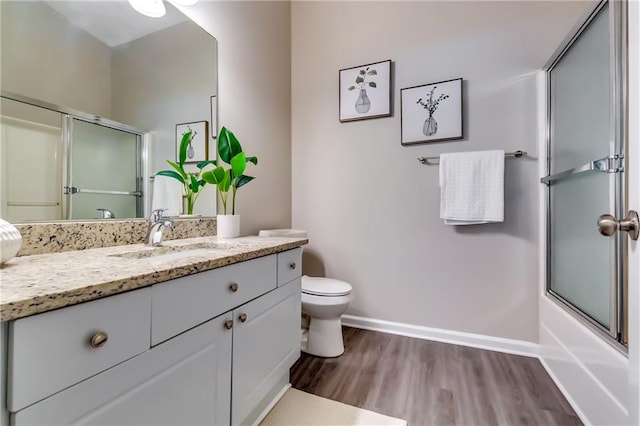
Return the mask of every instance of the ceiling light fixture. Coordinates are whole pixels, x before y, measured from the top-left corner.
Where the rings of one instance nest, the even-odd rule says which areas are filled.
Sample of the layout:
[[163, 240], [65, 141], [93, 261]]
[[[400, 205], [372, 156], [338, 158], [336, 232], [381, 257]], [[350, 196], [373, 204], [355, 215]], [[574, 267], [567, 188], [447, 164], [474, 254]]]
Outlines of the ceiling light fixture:
[[[128, 0], [129, 4], [137, 11], [143, 15], [156, 18], [164, 16], [166, 13], [166, 9], [163, 0]], [[190, 6], [195, 4], [199, 0], [167, 0], [170, 2], [177, 5], [186, 6]]]
[[174, 3], [183, 6], [191, 6], [197, 3], [198, 0], [167, 0], [170, 1], [172, 3]]

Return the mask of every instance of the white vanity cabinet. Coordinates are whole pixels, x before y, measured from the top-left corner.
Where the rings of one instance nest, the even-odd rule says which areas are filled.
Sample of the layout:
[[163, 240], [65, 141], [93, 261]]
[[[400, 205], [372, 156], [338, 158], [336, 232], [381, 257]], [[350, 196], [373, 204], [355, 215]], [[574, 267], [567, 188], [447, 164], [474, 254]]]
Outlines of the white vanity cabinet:
[[[18, 320], [9, 324], [8, 377], [7, 389], [11, 422], [13, 426], [82, 424], [93, 425], [220, 425], [253, 423], [288, 383], [289, 369], [299, 356], [300, 328], [300, 274], [288, 265], [301, 262], [301, 250], [290, 250], [169, 281], [145, 288]], [[21, 362], [17, 358], [38, 345], [23, 330], [22, 322], [37, 330], [38, 320], [47, 320], [53, 313], [68, 320], [49, 325], [38, 337], [51, 333], [63, 337], [58, 348], [48, 352], [45, 348]], [[114, 322], [118, 327], [103, 346], [89, 350], [88, 342], [100, 328], [93, 318], [92, 305], [100, 307], [99, 318]], [[83, 344], [68, 347], [68, 331], [80, 328]], [[129, 329], [137, 338], [117, 338], [130, 317], [135, 319], [137, 326]], [[114, 353], [99, 362], [91, 358], [108, 349]], [[28, 376], [29, 366], [37, 366], [44, 377]], [[282, 281], [283, 262], [287, 262], [287, 283]], [[56, 380], [49, 380], [43, 365], [49, 368]], [[131, 308], [142, 303], [139, 311]], [[102, 305], [114, 306], [112, 311]], [[66, 313], [75, 310], [73, 317]]]
[[229, 313], [205, 323], [138, 356], [14, 414], [14, 425], [125, 425], [129, 426], [152, 425], [219, 425], [230, 424], [229, 408], [230, 402], [229, 385], [231, 381], [231, 353], [232, 333], [223, 325], [232, 318]]
[[233, 343], [233, 360], [232, 413], [231, 417], [233, 425], [252, 424], [288, 381], [290, 368], [300, 356], [301, 280], [297, 278], [283, 286], [234, 310]]
[[16, 412], [70, 386], [146, 351], [150, 348], [150, 326], [151, 302], [149, 289], [141, 289], [129, 293], [121, 294], [20, 319], [9, 323], [8, 390], [7, 407], [10, 412]]

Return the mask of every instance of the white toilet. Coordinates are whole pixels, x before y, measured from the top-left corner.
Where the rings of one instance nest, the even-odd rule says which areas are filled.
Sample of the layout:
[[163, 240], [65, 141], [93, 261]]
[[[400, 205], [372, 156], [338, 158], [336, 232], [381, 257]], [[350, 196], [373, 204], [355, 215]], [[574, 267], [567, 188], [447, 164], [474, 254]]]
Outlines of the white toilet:
[[[324, 357], [338, 357], [344, 352], [344, 348], [340, 317], [346, 310], [352, 298], [352, 286], [344, 281], [329, 278], [317, 277], [311, 277], [304, 275], [301, 281], [302, 292], [301, 296], [302, 304], [302, 311], [310, 317], [308, 332], [303, 338], [301, 346], [302, 351], [312, 355]], [[302, 238], [308, 237], [305, 231], [290, 229], [277, 229], [275, 230], [261, 230], [258, 236]]]

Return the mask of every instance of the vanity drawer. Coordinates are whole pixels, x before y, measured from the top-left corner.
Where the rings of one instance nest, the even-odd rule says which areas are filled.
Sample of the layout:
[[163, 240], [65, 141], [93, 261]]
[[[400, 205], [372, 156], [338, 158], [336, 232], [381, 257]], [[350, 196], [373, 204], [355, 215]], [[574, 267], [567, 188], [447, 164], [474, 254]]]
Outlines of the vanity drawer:
[[276, 255], [271, 255], [176, 279], [152, 286], [152, 324], [151, 341], [154, 346], [166, 340], [276, 288]]
[[302, 262], [302, 248], [297, 248], [282, 253], [278, 253], [278, 286], [281, 286], [301, 276]]
[[8, 410], [14, 412], [150, 349], [151, 303], [151, 289], [142, 289], [98, 300], [84, 303], [16, 320], [9, 324]]

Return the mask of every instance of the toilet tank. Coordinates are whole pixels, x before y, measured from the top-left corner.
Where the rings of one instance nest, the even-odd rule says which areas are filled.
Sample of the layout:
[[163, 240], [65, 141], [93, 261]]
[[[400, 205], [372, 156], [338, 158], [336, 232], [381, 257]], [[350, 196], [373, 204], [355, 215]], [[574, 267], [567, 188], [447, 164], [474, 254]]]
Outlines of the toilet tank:
[[270, 230], [260, 230], [258, 235], [268, 237], [279, 237], [300, 238], [307, 238], [307, 232], [302, 230], [292, 229], [274, 229]]

